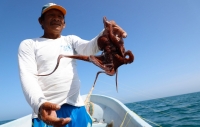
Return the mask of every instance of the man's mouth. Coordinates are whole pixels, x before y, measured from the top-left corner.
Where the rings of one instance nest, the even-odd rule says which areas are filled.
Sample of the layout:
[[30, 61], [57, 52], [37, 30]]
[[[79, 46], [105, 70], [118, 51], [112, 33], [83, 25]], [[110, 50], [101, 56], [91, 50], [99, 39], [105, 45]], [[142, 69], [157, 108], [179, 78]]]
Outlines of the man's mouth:
[[59, 22], [51, 22], [50, 25], [62, 26], [61, 25], [61, 23]]

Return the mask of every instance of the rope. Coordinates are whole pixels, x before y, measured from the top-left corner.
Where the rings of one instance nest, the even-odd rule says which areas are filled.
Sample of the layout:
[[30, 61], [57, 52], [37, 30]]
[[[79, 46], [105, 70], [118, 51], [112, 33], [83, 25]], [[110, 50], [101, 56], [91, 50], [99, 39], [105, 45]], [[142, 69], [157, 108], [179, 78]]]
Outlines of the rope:
[[93, 89], [94, 91], [94, 87], [93, 85], [87, 96], [84, 102], [86, 107], [89, 102], [90, 98], [90, 97], [92, 93]]
[[149, 120], [141, 117], [143, 119], [146, 121], [147, 121], [157, 126], [162, 127], [162, 126]]
[[130, 121], [131, 117], [130, 116], [128, 121], [129, 122], [127, 122], [125, 127], [127, 127], [127, 126]]
[[[157, 126], [162, 127], [162, 126], [149, 120], [142, 117], [137, 114], [136, 115], [144, 120], [149, 122]], [[123, 127], [125, 121], [127, 116], [128, 112], [126, 112], [125, 116], [120, 126], [121, 127]], [[127, 127], [127, 126], [130, 121], [130, 117], [128, 121], [129, 122], [127, 122], [125, 127]]]
[[[162, 126], [147, 119], [143, 118], [140, 116], [138, 116], [144, 120], [149, 122], [157, 126], [162, 127]], [[164, 114], [171, 117], [175, 118], [179, 118], [177, 117], [167, 113], [160, 112], [158, 113]], [[153, 109], [149, 107], [138, 104], [136, 105], [140, 105], [142, 107], [150, 109], [154, 111], [154, 112], [157, 111], [159, 111], [154, 109]], [[124, 124], [127, 114], [127, 112], [122, 123], [120, 127], [122, 127]], [[111, 85], [111, 84], [100, 81], [101, 82], [105, 84]], [[129, 118], [129, 120], [126, 124], [126, 126], [127, 126], [130, 120]], [[168, 101], [161, 101], [165, 103]], [[101, 91], [98, 92], [103, 93], [106, 91], [103, 92]], [[170, 102], [169, 100], [168, 103]], [[189, 107], [188, 109], [190, 110]], [[122, 100], [124, 100], [123, 98]], [[162, 100], [164, 100], [163, 98]], [[122, 87], [122, 89], [123, 89], [123, 88]], [[126, 88], [126, 90], [127, 90], [127, 89]], [[135, 102], [135, 104], [136, 104], [136, 103]], [[180, 104], [180, 103], [179, 102], [179, 104]]]
[[[142, 119], [151, 123], [157, 126], [162, 127], [162, 126], [149, 120], [142, 117], [135, 113], [136, 115]], [[132, 112], [134, 112], [133, 110]]]
[[85, 102], [85, 106], [87, 106], [87, 104], [88, 104], [90, 99], [89, 99], [92, 93], [92, 92], [94, 89], [98, 76], [100, 73], [106, 73], [104, 71], [101, 71], [97, 72], [95, 80], [93, 85], [86, 98], [84, 104]]
[[[158, 110], [153, 109], [149, 107], [145, 106], [135, 103], [136, 104], [142, 106], [140, 107], [144, 107], [144, 108], [153, 110], [155, 112], [159, 112], [161, 114], [165, 114], [163, 115], [169, 116], [173, 118], [179, 118], [179, 117], [171, 115], [172, 114], [162, 112]], [[163, 103], [167, 104], [170, 103], [170, 101], [164, 101], [166, 99], [162, 99], [162, 101], [160, 99], [159, 102], [163, 102]], [[108, 85], [113, 85], [102, 81], [98, 81]], [[131, 89], [127, 87], [129, 89], [124, 89], [124, 86], [122, 89], [129, 91], [131, 91]], [[175, 106], [179, 104], [182, 104], [180, 103], [176, 104], [173, 105]], [[184, 108], [190, 110], [192, 109], [189, 108]], [[121, 100], [125, 100], [126, 99], [121, 99]], [[125, 86], [127, 85], [122, 85]], [[167, 103], [165, 102], [169, 102]], [[102, 91], [101, 92], [102, 94]], [[119, 98], [119, 97], [118, 96], [118, 98]], [[126, 101], [127, 101], [128, 100], [126, 100]]]
[[125, 116], [120, 126], [121, 127], [123, 126], [125, 120], [128, 113], [127, 111], [125, 115]]
[[[140, 116], [137, 114], [135, 114], [139, 116], [137, 117], [139, 117], [144, 120], [149, 122], [150, 123], [151, 123], [157, 126], [162, 127], [162, 126], [149, 120], [144, 118]], [[121, 127], [123, 127], [127, 114], [127, 112], [120, 126]], [[127, 126], [130, 121], [130, 117], [128, 122], [127, 122], [125, 127], [127, 127]], [[148, 108], [154, 110], [151, 108], [140, 105], [141, 107]], [[101, 93], [102, 93], [102, 91], [98, 91]], [[165, 113], [166, 114], [170, 116], [169, 114]], [[122, 100], [124, 100], [123, 98]], [[138, 103], [137, 105], [139, 105]], [[135, 104], [136, 104], [136, 103], [135, 102]], [[163, 114], [164, 114], [164, 113], [163, 112]], [[173, 115], [173, 117], [174, 117], [174, 116]]]

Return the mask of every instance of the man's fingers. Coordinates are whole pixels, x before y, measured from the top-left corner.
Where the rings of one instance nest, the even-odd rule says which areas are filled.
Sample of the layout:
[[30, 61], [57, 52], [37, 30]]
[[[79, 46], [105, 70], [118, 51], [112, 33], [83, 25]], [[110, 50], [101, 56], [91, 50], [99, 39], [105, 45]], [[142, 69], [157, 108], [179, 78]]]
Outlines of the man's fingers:
[[56, 104], [53, 104], [49, 102], [44, 102], [46, 103], [42, 104], [42, 108], [48, 110], [56, 110], [60, 109], [60, 106]]
[[120, 36], [118, 37], [126, 38], [127, 37], [127, 33], [119, 26], [118, 26], [114, 20], [112, 20], [108, 21], [105, 16], [104, 19], [104, 25], [105, 29], [109, 29], [109, 27], [107, 26], [112, 25], [114, 34]]
[[55, 111], [56, 110], [60, 109], [60, 106], [55, 104], [53, 104], [49, 102], [46, 102], [42, 104], [40, 108], [40, 116], [41, 118], [46, 124], [60, 127], [63, 126], [64, 126], [72, 120], [69, 118], [57, 118], [57, 115]]
[[58, 120], [53, 122], [53, 125], [56, 127], [56, 126], [61, 127], [59, 126], [64, 126], [70, 122], [71, 120], [71, 118], [59, 118]]
[[113, 27], [114, 33], [118, 34], [120, 37], [126, 38], [127, 36], [127, 34], [120, 26], [116, 25]]
[[71, 120], [71, 118], [60, 118], [50, 117], [51, 116], [47, 117], [46, 118], [44, 122], [50, 125], [52, 125], [56, 127], [56, 126], [61, 127], [59, 126], [64, 126], [70, 122]]

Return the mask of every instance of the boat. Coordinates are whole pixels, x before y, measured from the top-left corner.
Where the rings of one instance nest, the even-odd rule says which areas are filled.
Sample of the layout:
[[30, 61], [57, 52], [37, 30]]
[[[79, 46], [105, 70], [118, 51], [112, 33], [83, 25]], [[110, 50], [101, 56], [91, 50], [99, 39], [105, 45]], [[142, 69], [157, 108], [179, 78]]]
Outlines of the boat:
[[[93, 124], [92, 127], [153, 127], [150, 125], [139, 116], [128, 108], [123, 103], [116, 99], [108, 96], [100, 95], [96, 94], [92, 94], [91, 96], [90, 94], [90, 101], [87, 103], [86, 108], [88, 112], [93, 120]], [[10, 122], [0, 125], [0, 127], [31, 127], [31, 114], [28, 115]], [[87, 95], [82, 95], [82, 98], [85, 100], [87, 97]]]

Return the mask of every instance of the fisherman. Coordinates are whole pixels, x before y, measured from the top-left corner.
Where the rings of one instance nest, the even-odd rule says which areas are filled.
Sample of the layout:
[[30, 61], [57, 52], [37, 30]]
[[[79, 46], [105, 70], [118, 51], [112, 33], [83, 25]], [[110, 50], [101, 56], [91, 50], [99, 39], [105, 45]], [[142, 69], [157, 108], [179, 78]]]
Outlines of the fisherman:
[[[20, 44], [18, 53], [18, 57], [20, 76], [23, 91], [26, 99], [33, 111], [32, 116], [32, 127], [45, 127], [48, 125], [59, 127], [63, 126], [68, 127], [92, 127], [92, 120], [90, 116], [87, 112], [85, 108], [84, 103], [80, 95], [80, 83], [76, 68], [76, 60], [68, 58], [62, 60], [57, 70], [52, 74], [48, 76], [36, 76], [39, 75], [46, 74], [52, 71], [56, 64], [58, 56], [61, 54], [68, 55], [73, 55], [77, 54], [86, 55], [95, 55], [99, 50], [97, 42], [98, 37], [102, 35], [105, 29], [98, 35], [90, 41], [84, 40], [79, 37], [74, 35], [70, 35], [66, 36], [61, 35], [62, 30], [65, 28], [65, 17], [67, 12], [65, 8], [61, 6], [54, 3], [48, 3], [42, 7], [41, 14], [38, 20], [44, 32], [42, 36], [37, 38], [23, 40]], [[115, 33], [122, 32], [120, 27], [116, 24], [113, 28]]]

